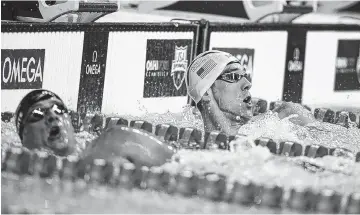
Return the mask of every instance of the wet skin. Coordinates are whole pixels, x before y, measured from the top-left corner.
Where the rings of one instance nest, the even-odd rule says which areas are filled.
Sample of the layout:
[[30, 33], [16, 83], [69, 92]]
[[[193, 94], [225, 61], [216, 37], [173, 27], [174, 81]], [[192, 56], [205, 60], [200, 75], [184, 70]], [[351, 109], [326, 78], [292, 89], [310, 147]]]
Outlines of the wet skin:
[[280, 106], [274, 109], [273, 112], [277, 112], [278, 113], [278, 117], [281, 119], [288, 117], [292, 115], [296, 115], [296, 116], [289, 119], [292, 123], [302, 126], [305, 126], [310, 123], [316, 122], [316, 120], [312, 113], [301, 105], [296, 103], [288, 102], [283, 102]]
[[[138, 166], [158, 166], [167, 162], [175, 152], [165, 144], [160, 141], [152, 134], [135, 129], [118, 126], [107, 130], [89, 144], [87, 148], [81, 155], [88, 162], [98, 158], [104, 159], [108, 161], [120, 161], [125, 162], [129, 161]], [[61, 114], [54, 108], [54, 104], [61, 105], [60, 101], [56, 99], [50, 99], [36, 103], [27, 113], [32, 113], [39, 108], [46, 109], [44, 113], [44, 117], [36, 121], [32, 121], [32, 115], [26, 117], [27, 122], [24, 126], [23, 139], [23, 145], [29, 149], [42, 148], [48, 148], [58, 155], [65, 156], [73, 153], [77, 144], [74, 135], [74, 130], [72, 126], [70, 117], [66, 113]], [[212, 110], [222, 115], [218, 118], [234, 121], [236, 126], [231, 130], [236, 133], [240, 126], [248, 122], [252, 116], [251, 110], [252, 106], [249, 90], [252, 84], [245, 78], [241, 78], [238, 82], [231, 83], [221, 80], [216, 80], [209, 92], [212, 102]], [[280, 118], [284, 118], [294, 114], [299, 114], [297, 118], [290, 120], [297, 124], [303, 125], [315, 121], [311, 113], [301, 106], [297, 104], [285, 102], [273, 111], [278, 112]], [[236, 71], [236, 68], [231, 72]]]
[[95, 159], [104, 159], [113, 162], [126, 162], [130, 161], [139, 167], [144, 166], [159, 166], [170, 160], [175, 151], [166, 144], [162, 142], [154, 135], [148, 132], [124, 126], [114, 126], [103, 133], [96, 139], [88, 145], [82, 156], [86, 164]]
[[[251, 120], [255, 120], [262, 116], [260, 115], [254, 119], [252, 113], [251, 95], [249, 91], [251, 87], [250, 81], [245, 76], [239, 80], [232, 83], [222, 80], [216, 80], [210, 89], [200, 102], [205, 106], [204, 110], [202, 112], [205, 130], [208, 131], [216, 129], [224, 132], [228, 135], [236, 135], [240, 127]], [[277, 112], [280, 119], [296, 114], [297, 116], [290, 119], [291, 122], [303, 126], [316, 121], [312, 113], [299, 104], [288, 102], [284, 102], [279, 107], [273, 110], [273, 112]], [[229, 65], [225, 68], [223, 73], [235, 72], [241, 74], [242, 72], [238, 63], [234, 63]]]
[[[227, 118], [241, 126], [246, 123], [250, 120], [252, 116], [252, 112], [251, 95], [249, 91], [252, 86], [250, 82], [247, 78], [244, 77], [239, 80], [233, 83], [228, 82], [223, 80], [216, 80], [211, 88], [213, 96], [219, 108], [224, 114]], [[241, 69], [240, 64], [234, 63], [229, 65], [225, 68], [224, 73], [236, 73], [241, 74], [243, 73]]]
[[[172, 148], [162, 142], [154, 135], [150, 133], [136, 129], [119, 126], [116, 126], [105, 131], [97, 138], [87, 145], [87, 147], [80, 156], [84, 159], [85, 163], [89, 163], [96, 159], [103, 159], [112, 162], [131, 162], [138, 166], [160, 166], [169, 160], [175, 152]], [[46, 109], [44, 116], [40, 119], [31, 114], [26, 117], [27, 122], [25, 123], [23, 135], [23, 145], [30, 149], [36, 149], [47, 148], [54, 152], [55, 155], [66, 156], [71, 154], [75, 151], [76, 141], [74, 135], [74, 130], [72, 126], [70, 117], [66, 114], [59, 114], [56, 108], [52, 108], [54, 104], [61, 105], [60, 101], [56, 99], [50, 99], [36, 103], [27, 113], [36, 113], [39, 108]]]
[[[210, 132], [214, 130], [219, 130], [228, 135], [236, 135], [239, 128], [250, 120], [252, 116], [252, 110], [251, 96], [249, 92], [251, 85], [250, 81], [245, 77], [241, 77], [230, 79], [221, 77], [216, 80], [211, 87], [202, 98], [200, 102], [202, 107], [200, 111], [201, 111], [205, 131]], [[232, 74], [242, 75], [246, 74], [238, 63], [230, 63], [224, 70], [223, 74], [232, 76]]]
[[[35, 103], [26, 115], [24, 126], [23, 134], [23, 138], [22, 142], [24, 146], [30, 149], [35, 149], [46, 148], [52, 150], [56, 155], [60, 155], [62, 156], [70, 154], [74, 152], [76, 143], [74, 135], [74, 130], [72, 126], [70, 116], [66, 113], [59, 113], [59, 111], [54, 104], [57, 105], [62, 106], [61, 101], [53, 98]], [[36, 111], [41, 109], [45, 111], [43, 117], [38, 117], [40, 113]]]

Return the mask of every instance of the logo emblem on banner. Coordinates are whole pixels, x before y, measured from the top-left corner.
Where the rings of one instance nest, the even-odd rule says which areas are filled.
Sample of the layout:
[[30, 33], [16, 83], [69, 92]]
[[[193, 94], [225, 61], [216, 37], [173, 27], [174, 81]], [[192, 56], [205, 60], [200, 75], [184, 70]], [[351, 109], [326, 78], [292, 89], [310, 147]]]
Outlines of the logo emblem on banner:
[[37, 89], [42, 88], [43, 80], [44, 67], [45, 53], [45, 49], [2, 49], [1, 52], [1, 89]]
[[147, 40], [144, 82], [143, 98], [170, 97], [187, 96], [187, 90], [185, 84], [186, 71], [190, 60], [191, 48], [191, 39], [151, 39]]
[[300, 56], [300, 52], [299, 48], [295, 48], [293, 54], [293, 59], [297, 61], [299, 60]]
[[303, 63], [300, 59], [300, 49], [296, 47], [293, 52], [293, 59], [288, 62], [288, 70], [292, 72], [297, 72], [302, 71], [303, 67]]
[[187, 46], [181, 47], [175, 46], [175, 54], [174, 59], [172, 62], [171, 74], [175, 88], [178, 90], [180, 89], [184, 81], [185, 77], [185, 73], [188, 65], [187, 56]]

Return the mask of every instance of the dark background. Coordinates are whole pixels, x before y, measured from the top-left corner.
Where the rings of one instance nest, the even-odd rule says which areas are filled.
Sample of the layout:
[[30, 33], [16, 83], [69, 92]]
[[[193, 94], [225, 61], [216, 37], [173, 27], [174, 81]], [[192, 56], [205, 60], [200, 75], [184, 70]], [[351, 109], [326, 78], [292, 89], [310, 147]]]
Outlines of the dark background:
[[[284, 80], [283, 91], [283, 95], [282, 100], [284, 101], [300, 103], [302, 102], [303, 80], [304, 71], [305, 63], [305, 59], [306, 37], [306, 29], [302, 30], [290, 31], [288, 33], [287, 48], [286, 52], [285, 69]], [[293, 60], [295, 48], [299, 48], [300, 52], [299, 61], [304, 63], [301, 71], [289, 71], [288, 66], [289, 61]]]
[[[44, 69], [45, 53], [45, 49], [2, 49], [1, 52], [1, 89], [38, 89], [42, 88], [43, 80]], [[10, 57], [11, 63], [11, 67], [13, 67], [13, 63], [15, 59], [16, 64], [16, 66], [19, 59], [20, 71], [21, 74], [21, 67], [22, 59], [23, 57], [27, 57], [27, 61], [28, 63], [30, 59], [32, 56], [35, 60], [35, 64], [31, 65], [30, 69], [34, 69], [36, 70], [38, 63], [40, 57], [41, 63], [42, 75], [42, 79], [37, 78], [35, 82], [14, 82], [14, 78], [12, 82], [3, 83], [3, 70], [4, 62], [7, 57]], [[6, 75], [8, 72], [8, 68], [6, 68]], [[23, 77], [25, 74], [25, 78], [27, 81], [26, 75], [24, 72]], [[23, 65], [26, 67], [27, 63]], [[11, 68], [11, 72], [12, 70], [14, 68]], [[17, 76], [17, 80], [19, 80], [18, 78]]]
[[[83, 55], [82, 62], [80, 79], [78, 101], [78, 112], [82, 113], [87, 112], [101, 111], [103, 96], [104, 83], [106, 67], [107, 50], [108, 42], [108, 38], [109, 32], [85, 32], [84, 37]], [[88, 64], [93, 65], [92, 59], [94, 50], [98, 51], [97, 52], [97, 60], [96, 64], [101, 64], [101, 70], [100, 74], [86, 74], [86, 65]]]
[[338, 50], [337, 57], [344, 57], [350, 59], [350, 58], [354, 59], [353, 64], [349, 64], [348, 63], [347, 68], [336, 68], [335, 83], [335, 91], [358, 90], [360, 90], [360, 81], [357, 74], [356, 67], [359, 55], [360, 41], [360, 40], [339, 40], [338, 45]]
[[[188, 67], [191, 61], [190, 56], [191, 58], [192, 42], [190, 39], [166, 40], [148, 40], [147, 43], [146, 56], [144, 76], [145, 76], [144, 83], [144, 91], [143, 96], [144, 98], [155, 97], [165, 97], [186, 96], [187, 94], [185, 78], [179, 90], [175, 88], [171, 74], [172, 59], [174, 61], [175, 50], [175, 46], [187, 46], [187, 53]], [[168, 76], [164, 77], [145, 77], [146, 67], [146, 60], [164, 60], [169, 61], [169, 67], [168, 71]]]

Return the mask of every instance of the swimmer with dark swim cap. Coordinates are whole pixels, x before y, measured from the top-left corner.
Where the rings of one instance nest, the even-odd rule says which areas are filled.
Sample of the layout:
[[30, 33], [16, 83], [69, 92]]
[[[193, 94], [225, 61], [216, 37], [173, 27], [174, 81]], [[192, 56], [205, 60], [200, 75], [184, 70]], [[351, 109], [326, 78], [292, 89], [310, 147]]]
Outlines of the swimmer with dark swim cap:
[[[186, 79], [186, 84], [189, 96], [195, 101], [197, 107], [201, 113], [204, 125], [204, 130], [208, 132], [215, 130], [219, 130], [229, 135], [236, 135], [241, 126], [253, 119], [252, 110], [251, 95], [249, 91], [252, 86], [249, 77], [242, 68], [238, 59], [228, 53], [214, 50], [210, 50], [200, 54], [194, 59], [187, 70]], [[299, 104], [288, 102], [283, 102], [279, 107], [273, 110], [281, 119], [297, 113], [298, 117], [291, 119], [292, 122], [300, 125], [304, 125], [315, 121], [315, 117]]]
[[60, 97], [51, 91], [43, 90], [34, 90], [27, 94], [21, 101], [15, 113], [15, 120], [16, 128], [23, 145], [27, 148], [32, 149], [46, 148], [49, 149], [58, 155], [66, 155], [74, 152], [76, 143], [70, 117], [69, 117], [67, 109]]
[[[21, 101], [15, 113], [15, 121], [17, 130], [24, 147], [31, 149], [41, 149], [45, 148], [50, 150], [55, 154], [61, 156], [65, 156], [73, 154], [77, 143], [75, 138], [74, 131], [68, 112], [67, 108], [59, 96], [50, 91], [41, 89], [32, 91], [25, 96]], [[160, 166], [170, 159], [174, 153], [173, 149], [161, 141], [154, 135], [147, 132], [119, 125], [105, 131], [97, 138], [87, 145], [86, 149], [81, 153], [80, 157], [89, 162], [95, 159], [103, 159], [107, 161], [131, 162], [138, 166]]]

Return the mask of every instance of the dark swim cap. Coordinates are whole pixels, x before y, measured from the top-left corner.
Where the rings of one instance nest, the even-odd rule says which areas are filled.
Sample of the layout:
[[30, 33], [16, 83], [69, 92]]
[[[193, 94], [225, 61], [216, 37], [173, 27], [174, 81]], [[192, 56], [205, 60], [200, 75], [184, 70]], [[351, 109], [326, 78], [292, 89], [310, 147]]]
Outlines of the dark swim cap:
[[23, 120], [31, 107], [35, 104], [40, 101], [46, 100], [51, 98], [55, 98], [61, 101], [65, 107], [63, 102], [59, 96], [52, 92], [47, 90], [41, 89], [38, 90], [34, 90], [30, 92], [23, 98], [19, 104], [15, 113], [15, 122], [16, 128], [21, 140], [22, 140], [22, 135], [24, 124]]

